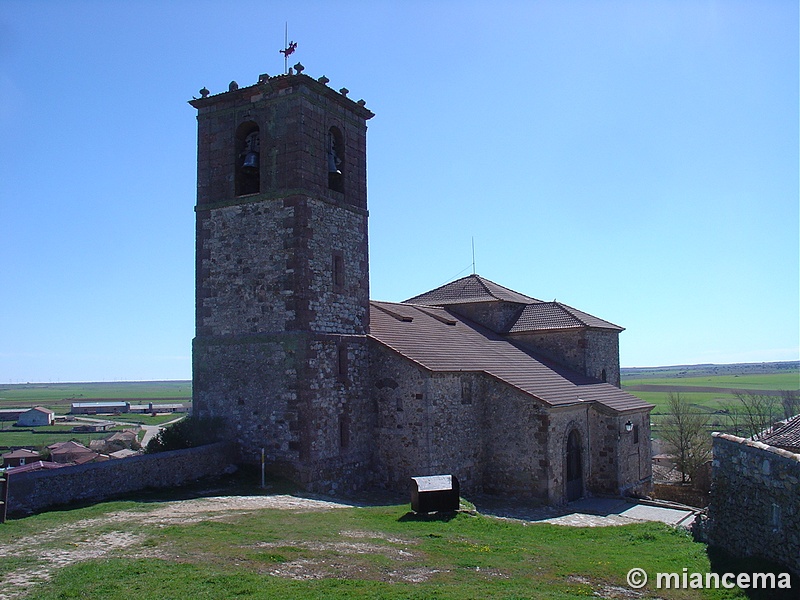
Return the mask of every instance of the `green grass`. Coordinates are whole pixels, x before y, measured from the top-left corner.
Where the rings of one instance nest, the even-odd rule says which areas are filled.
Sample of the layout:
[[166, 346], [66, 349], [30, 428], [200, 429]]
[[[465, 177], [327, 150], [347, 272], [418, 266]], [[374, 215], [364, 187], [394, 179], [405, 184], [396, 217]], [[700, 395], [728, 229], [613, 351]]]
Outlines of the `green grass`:
[[[44, 531], [74, 529], [77, 537], [115, 531], [133, 531], [144, 536], [136, 545], [101, 559], [83, 561], [56, 571], [52, 579], [39, 585], [29, 597], [44, 600], [84, 598], [159, 600], [193, 598], [455, 598], [563, 598], [591, 597], [605, 586], [625, 586], [625, 574], [634, 566], [653, 572], [708, 571], [711, 567], [704, 545], [693, 541], [687, 533], [655, 522], [617, 527], [573, 528], [542, 524], [523, 524], [463, 513], [450, 518], [421, 518], [409, 514], [407, 505], [341, 509], [318, 512], [267, 510], [225, 515], [225, 519], [159, 527], [147, 524], [147, 519], [127, 522], [118, 518], [98, 528], [90, 522], [108, 512], [152, 510], [154, 505], [116, 502], [76, 510], [46, 514], [10, 522], [0, 528], [0, 544], [7, 545]], [[722, 591], [657, 590], [660, 598], [740, 598], [744, 596]], [[63, 536], [58, 540], [43, 538], [50, 549], [69, 549], [72, 542]], [[34, 567], [39, 559], [34, 552], [26, 560]], [[25, 557], [16, 554], [14, 569]]]
[[[72, 402], [106, 400], [124, 400], [132, 404], [161, 403], [191, 403], [191, 381], [164, 381], [157, 382], [64, 383], [48, 384], [18, 384], [0, 385], [0, 408], [20, 408], [40, 406], [53, 410], [59, 415], [69, 414]], [[50, 427], [27, 428], [20, 430], [14, 427], [12, 422], [0, 422], [0, 448], [33, 447], [42, 447], [58, 442], [75, 440], [87, 446], [90, 440], [104, 438], [108, 433], [79, 434], [71, 432], [72, 427], [82, 424], [79, 420]], [[89, 418], [144, 425], [159, 425], [184, 415], [177, 413], [153, 415], [147, 414], [92, 415], [85, 415]], [[110, 431], [125, 429], [125, 425], [116, 427]]]
[[[642, 399], [655, 405], [652, 415], [656, 418], [666, 413], [669, 392], [678, 392], [699, 410], [711, 413], [717, 413], [723, 409], [725, 405], [736, 401], [734, 392], [738, 390], [751, 390], [757, 393], [767, 391], [798, 390], [798, 372], [782, 372], [781, 373], [710, 376], [704, 375], [695, 377], [687, 375], [668, 377], [634, 378], [626, 380], [623, 376], [622, 388]], [[658, 386], [659, 389], [642, 391], [635, 388], [641, 386]], [[713, 391], [693, 391], [692, 387], [717, 388]]]
[[0, 432], [0, 448], [11, 448], [26, 447], [43, 448], [49, 445], [59, 442], [74, 440], [87, 446], [92, 439], [101, 439], [109, 435], [111, 431], [96, 433], [78, 433], [66, 432], [62, 433], [50, 432], [37, 433], [27, 429], [20, 430], [15, 428], [15, 430], [7, 429]]
[[739, 375], [705, 376], [659, 377], [636, 379], [628, 381], [623, 381], [623, 385], [662, 385], [672, 387], [699, 386], [722, 388], [737, 390], [741, 389], [756, 390], [795, 390], [800, 387], [800, 383], [797, 373], [776, 373], [761, 375], [757, 374]]

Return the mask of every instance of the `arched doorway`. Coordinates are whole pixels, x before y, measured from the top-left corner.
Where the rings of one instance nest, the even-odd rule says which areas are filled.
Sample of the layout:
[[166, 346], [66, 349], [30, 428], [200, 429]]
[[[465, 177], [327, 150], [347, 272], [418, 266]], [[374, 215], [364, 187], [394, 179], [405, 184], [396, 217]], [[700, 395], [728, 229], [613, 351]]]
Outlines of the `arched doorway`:
[[583, 496], [583, 483], [581, 453], [581, 446], [579, 434], [577, 430], [573, 429], [568, 436], [566, 454], [566, 498], [568, 502], [579, 499]]

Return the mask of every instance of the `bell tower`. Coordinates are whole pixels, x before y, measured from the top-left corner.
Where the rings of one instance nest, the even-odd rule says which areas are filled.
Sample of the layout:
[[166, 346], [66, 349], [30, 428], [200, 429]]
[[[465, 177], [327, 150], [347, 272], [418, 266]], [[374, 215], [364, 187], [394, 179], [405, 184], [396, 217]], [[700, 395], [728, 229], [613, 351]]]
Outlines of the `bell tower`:
[[345, 88], [334, 92], [325, 77], [314, 79], [298, 71], [276, 76], [261, 75], [255, 85], [241, 88], [232, 81], [227, 92], [211, 95], [205, 89], [190, 103], [198, 112], [198, 186], [196, 211], [196, 336], [193, 342], [193, 409], [198, 416], [222, 418], [227, 439], [236, 443], [242, 462], [259, 462], [263, 448], [269, 468], [313, 490], [328, 492], [364, 485], [369, 472], [374, 417], [367, 387], [368, 373], [367, 340], [369, 307], [366, 166], [366, 121], [374, 116], [363, 101], [351, 101]]

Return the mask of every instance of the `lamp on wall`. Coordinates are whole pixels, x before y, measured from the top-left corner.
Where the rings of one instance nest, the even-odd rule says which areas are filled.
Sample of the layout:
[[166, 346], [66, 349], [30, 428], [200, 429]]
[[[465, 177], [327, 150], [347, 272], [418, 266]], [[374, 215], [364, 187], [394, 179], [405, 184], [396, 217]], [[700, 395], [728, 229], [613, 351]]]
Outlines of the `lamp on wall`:
[[632, 432], [633, 428], [633, 424], [629, 419], [625, 424], [625, 431], [628, 433]]

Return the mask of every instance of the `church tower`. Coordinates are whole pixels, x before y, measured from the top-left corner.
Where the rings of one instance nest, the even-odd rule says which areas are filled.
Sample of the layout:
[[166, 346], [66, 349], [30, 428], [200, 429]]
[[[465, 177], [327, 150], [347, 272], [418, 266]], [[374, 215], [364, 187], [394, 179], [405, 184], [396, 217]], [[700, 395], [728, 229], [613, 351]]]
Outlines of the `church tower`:
[[211, 95], [204, 89], [200, 98], [189, 102], [198, 112], [198, 187], [196, 211], [196, 336], [193, 342], [193, 410], [199, 417], [221, 417], [226, 439], [235, 442], [243, 462], [257, 463], [263, 448], [269, 468], [313, 490], [326, 492], [367, 484], [374, 417], [368, 391], [368, 352], [369, 284], [366, 171], [366, 121], [373, 116], [362, 101], [350, 100], [346, 89], [332, 90], [326, 77], [314, 79], [298, 71], [276, 76], [261, 75], [255, 85], [241, 88], [233, 81], [227, 92]]

